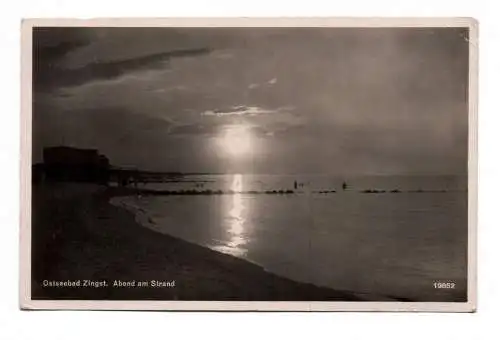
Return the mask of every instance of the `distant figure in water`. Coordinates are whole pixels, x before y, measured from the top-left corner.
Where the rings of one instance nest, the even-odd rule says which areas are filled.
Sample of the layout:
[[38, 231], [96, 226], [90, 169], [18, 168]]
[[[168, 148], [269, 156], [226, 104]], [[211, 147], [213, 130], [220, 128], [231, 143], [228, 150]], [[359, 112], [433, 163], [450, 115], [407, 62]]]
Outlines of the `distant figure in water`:
[[294, 189], [297, 189], [298, 185], [296, 179], [294, 182]]
[[345, 191], [347, 188], [347, 183], [344, 181], [342, 185], [342, 189]]

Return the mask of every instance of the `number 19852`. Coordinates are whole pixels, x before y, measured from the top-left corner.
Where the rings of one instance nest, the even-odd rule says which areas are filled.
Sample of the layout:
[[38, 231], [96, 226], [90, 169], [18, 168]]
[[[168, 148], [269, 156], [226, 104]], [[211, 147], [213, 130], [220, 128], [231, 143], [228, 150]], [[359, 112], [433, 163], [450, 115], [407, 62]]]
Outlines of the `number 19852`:
[[434, 282], [433, 285], [434, 288], [439, 289], [454, 289], [455, 287], [455, 283], [451, 282]]

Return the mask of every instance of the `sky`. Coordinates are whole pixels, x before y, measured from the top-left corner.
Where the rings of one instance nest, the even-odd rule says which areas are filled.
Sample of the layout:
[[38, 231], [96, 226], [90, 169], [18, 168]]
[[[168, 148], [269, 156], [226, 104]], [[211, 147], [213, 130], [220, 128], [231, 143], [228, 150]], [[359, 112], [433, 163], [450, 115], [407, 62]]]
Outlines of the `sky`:
[[35, 28], [33, 35], [33, 162], [41, 161], [42, 148], [59, 145], [98, 149], [108, 157], [113, 165], [139, 168], [144, 170], [221, 173], [404, 175], [408, 174], [461, 175], [467, 172], [468, 104], [468, 46], [466, 29], [460, 28], [92, 28], [75, 27], [71, 28]]

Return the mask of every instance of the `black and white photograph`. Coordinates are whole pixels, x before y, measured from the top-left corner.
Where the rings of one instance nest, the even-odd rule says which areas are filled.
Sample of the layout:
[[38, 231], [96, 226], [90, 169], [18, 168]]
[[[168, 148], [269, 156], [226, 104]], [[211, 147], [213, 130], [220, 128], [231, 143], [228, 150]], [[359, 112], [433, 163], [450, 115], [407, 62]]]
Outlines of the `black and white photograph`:
[[210, 19], [209, 24], [174, 21], [97, 21], [88, 23], [68, 20], [26, 21], [23, 30], [24, 205], [21, 232], [21, 304], [25, 309], [53, 308], [201, 310], [424, 310], [474, 311], [475, 307], [475, 189], [476, 178], [475, 133], [476, 23], [472, 20], [423, 20], [337, 21], [291, 20], [232, 20]]

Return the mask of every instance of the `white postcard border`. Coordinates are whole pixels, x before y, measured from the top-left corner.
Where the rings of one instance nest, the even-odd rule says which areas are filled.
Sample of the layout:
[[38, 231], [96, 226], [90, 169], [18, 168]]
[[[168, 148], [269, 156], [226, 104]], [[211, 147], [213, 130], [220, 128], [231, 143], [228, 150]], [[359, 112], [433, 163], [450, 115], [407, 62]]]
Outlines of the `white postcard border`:
[[[321, 17], [313, 18], [256, 18], [242, 17], [240, 18], [120, 18], [74, 19], [65, 18], [53, 19], [24, 19], [22, 23], [21, 84], [21, 166], [20, 265], [19, 300], [21, 309], [30, 310], [135, 310], [180, 311], [373, 311], [398, 312], [476, 312], [477, 294], [477, 231], [478, 123], [478, 22], [472, 18], [340, 18]], [[469, 138], [468, 173], [468, 302], [362, 302], [310, 301], [291, 302], [243, 301], [151, 301], [69, 300], [31, 300], [31, 213], [32, 105], [32, 28], [37, 26], [54, 27], [224, 27], [413, 27], [469, 27]]]

